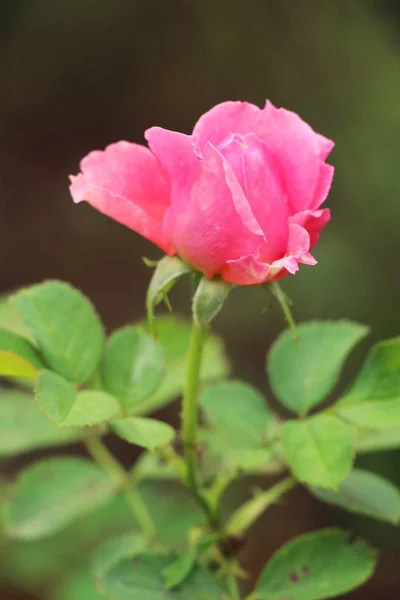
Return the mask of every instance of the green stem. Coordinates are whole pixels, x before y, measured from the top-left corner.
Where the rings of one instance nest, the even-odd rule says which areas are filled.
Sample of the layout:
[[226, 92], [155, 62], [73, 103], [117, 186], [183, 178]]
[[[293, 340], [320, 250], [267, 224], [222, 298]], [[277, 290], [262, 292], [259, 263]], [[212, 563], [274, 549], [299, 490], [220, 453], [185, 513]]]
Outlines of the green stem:
[[124, 490], [125, 497], [144, 535], [149, 539], [153, 539], [156, 535], [156, 528], [144, 502], [136, 487], [132, 487], [132, 482], [129, 475], [121, 465], [108, 450], [98, 435], [91, 433], [86, 437], [85, 444], [90, 454], [97, 464], [105, 470], [116, 484]]
[[193, 320], [188, 358], [187, 370], [183, 397], [182, 416], [182, 438], [184, 453], [184, 458], [186, 465], [186, 482], [196, 500], [206, 516], [213, 529], [219, 531], [219, 524], [218, 520], [211, 509], [199, 486], [198, 477], [197, 452], [198, 395], [200, 380], [200, 372], [204, 345], [206, 334], [206, 330], [199, 324]]
[[205, 331], [199, 324], [193, 322], [191, 334], [188, 362], [184, 391], [182, 415], [182, 437], [186, 463], [191, 465], [190, 470], [193, 470], [193, 466], [196, 462], [197, 424], [198, 416], [197, 399], [200, 380], [200, 372], [205, 336]]
[[226, 526], [226, 533], [231, 536], [241, 536], [262, 514], [269, 506], [277, 501], [280, 497], [291, 489], [298, 483], [292, 477], [288, 477], [267, 490], [259, 493], [254, 497], [239, 508], [230, 518]]

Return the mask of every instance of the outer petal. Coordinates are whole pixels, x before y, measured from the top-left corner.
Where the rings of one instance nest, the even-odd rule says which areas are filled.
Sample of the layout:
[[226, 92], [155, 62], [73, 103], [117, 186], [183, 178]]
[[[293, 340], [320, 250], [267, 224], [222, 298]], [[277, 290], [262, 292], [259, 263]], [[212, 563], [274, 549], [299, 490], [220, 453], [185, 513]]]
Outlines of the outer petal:
[[169, 234], [163, 227], [165, 213], [170, 203], [170, 195], [168, 183], [156, 159], [148, 149], [136, 144], [122, 141], [109, 146], [103, 151], [93, 151], [81, 161], [81, 173], [71, 177], [70, 191], [74, 202], [86, 201], [101, 212], [142, 235], [159, 246], [169, 254], [174, 253]]
[[194, 137], [158, 127], [153, 127], [145, 131], [145, 137], [148, 142], [151, 149], [157, 158], [167, 176], [172, 190], [176, 188], [180, 189], [185, 188], [189, 193], [193, 180], [199, 175], [199, 161], [194, 153], [195, 147]]
[[278, 157], [283, 168], [291, 213], [293, 214], [313, 207], [317, 186], [324, 189], [318, 194], [320, 198], [326, 191], [326, 183], [327, 177], [326, 172], [322, 177], [325, 183], [320, 183], [321, 158], [326, 156], [334, 143], [314, 132], [311, 127], [300, 118], [296, 113], [282, 109], [276, 108], [268, 101], [263, 111], [264, 115], [260, 128], [256, 131], [270, 150]]
[[313, 248], [319, 240], [321, 230], [322, 230], [329, 221], [331, 216], [328, 208], [315, 211], [305, 211], [293, 216], [289, 220], [290, 223], [299, 225], [306, 229], [310, 238], [310, 248]]
[[263, 117], [262, 111], [255, 105], [250, 103], [237, 101], [228, 101], [217, 105], [200, 117], [193, 130], [193, 135], [199, 148], [202, 149], [208, 142], [217, 147], [229, 138], [231, 133], [244, 134], [257, 131]]

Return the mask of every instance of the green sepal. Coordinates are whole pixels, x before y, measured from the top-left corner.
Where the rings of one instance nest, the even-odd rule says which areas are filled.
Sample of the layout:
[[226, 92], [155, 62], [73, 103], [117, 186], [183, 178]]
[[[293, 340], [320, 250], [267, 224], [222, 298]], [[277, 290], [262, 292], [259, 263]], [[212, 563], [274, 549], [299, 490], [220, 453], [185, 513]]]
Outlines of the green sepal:
[[164, 256], [158, 263], [151, 278], [147, 292], [146, 304], [149, 327], [152, 334], [155, 334], [154, 315], [154, 310], [165, 298], [168, 293], [179, 279], [185, 275], [191, 272], [191, 268], [177, 256]]
[[194, 320], [201, 326], [208, 326], [220, 311], [223, 306], [232, 287], [233, 286], [217, 278], [210, 280], [205, 277], [203, 277], [198, 285], [192, 301], [192, 312]]

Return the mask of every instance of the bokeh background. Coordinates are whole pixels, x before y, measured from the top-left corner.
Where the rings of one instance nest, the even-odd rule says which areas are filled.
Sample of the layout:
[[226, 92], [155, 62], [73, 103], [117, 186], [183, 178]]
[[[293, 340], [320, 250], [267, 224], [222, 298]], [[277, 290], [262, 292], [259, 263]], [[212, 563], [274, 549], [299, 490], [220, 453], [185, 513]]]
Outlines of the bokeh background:
[[[91, 297], [109, 329], [143, 316], [144, 296], [150, 273], [141, 260], [142, 254], [157, 259], [158, 251], [137, 235], [93, 211], [88, 205], [73, 206], [68, 193], [68, 174], [77, 172], [80, 158], [89, 151], [120, 139], [144, 142], [143, 131], [152, 124], [189, 133], [198, 116], [219, 101], [242, 98], [262, 105], [267, 96], [275, 104], [294, 110], [319, 131], [337, 142], [331, 160], [337, 168], [333, 190], [327, 203], [334, 215], [315, 252], [319, 265], [314, 268], [303, 267], [298, 275], [284, 281], [284, 288], [294, 300], [296, 319], [348, 317], [371, 325], [370, 339], [354, 353], [344, 373], [344, 386], [351, 378], [371, 341], [399, 334], [400, 180], [399, 176], [400, 90], [399, 3], [395, 0], [52, 0], [0, 0], [0, 294], [22, 285], [53, 277], [68, 280]], [[257, 528], [252, 549], [244, 551], [244, 564], [255, 574], [275, 548], [291, 536], [314, 527], [339, 523], [363, 533], [382, 550], [379, 572], [369, 585], [345, 597], [353, 600], [398, 599], [400, 595], [399, 551], [400, 534], [391, 528], [328, 509], [301, 491], [292, 493], [286, 506], [273, 508]], [[264, 355], [272, 339], [284, 327], [281, 315], [275, 310], [262, 317], [265, 296], [256, 289], [236, 291], [214, 328], [225, 336], [235, 375], [266, 389]], [[394, 452], [365, 457], [359, 462], [400, 484], [400, 454]], [[5, 600], [29, 598], [17, 590], [18, 582], [4, 582], [0, 597]], [[174, 309], [188, 310], [184, 287], [173, 293]]]

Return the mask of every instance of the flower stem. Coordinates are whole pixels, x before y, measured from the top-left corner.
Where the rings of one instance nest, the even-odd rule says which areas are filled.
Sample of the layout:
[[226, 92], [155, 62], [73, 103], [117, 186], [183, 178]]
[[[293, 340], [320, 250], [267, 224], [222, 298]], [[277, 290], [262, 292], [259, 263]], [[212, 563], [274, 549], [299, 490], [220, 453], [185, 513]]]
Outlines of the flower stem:
[[116, 484], [124, 490], [125, 497], [144, 535], [150, 540], [154, 539], [156, 535], [156, 528], [144, 502], [140, 494], [136, 488], [132, 486], [132, 482], [128, 474], [122, 466], [109, 451], [98, 435], [91, 433], [86, 437], [85, 443], [88, 451], [96, 463], [105, 470]]
[[210, 506], [207, 500], [201, 491], [198, 480], [197, 449], [198, 399], [198, 395], [200, 380], [200, 372], [204, 345], [206, 334], [206, 330], [199, 324], [193, 320], [189, 351], [185, 385], [184, 388], [182, 412], [182, 439], [184, 451], [184, 458], [186, 465], [186, 482], [197, 502], [205, 514], [210, 524], [215, 531], [219, 530], [219, 523]]

